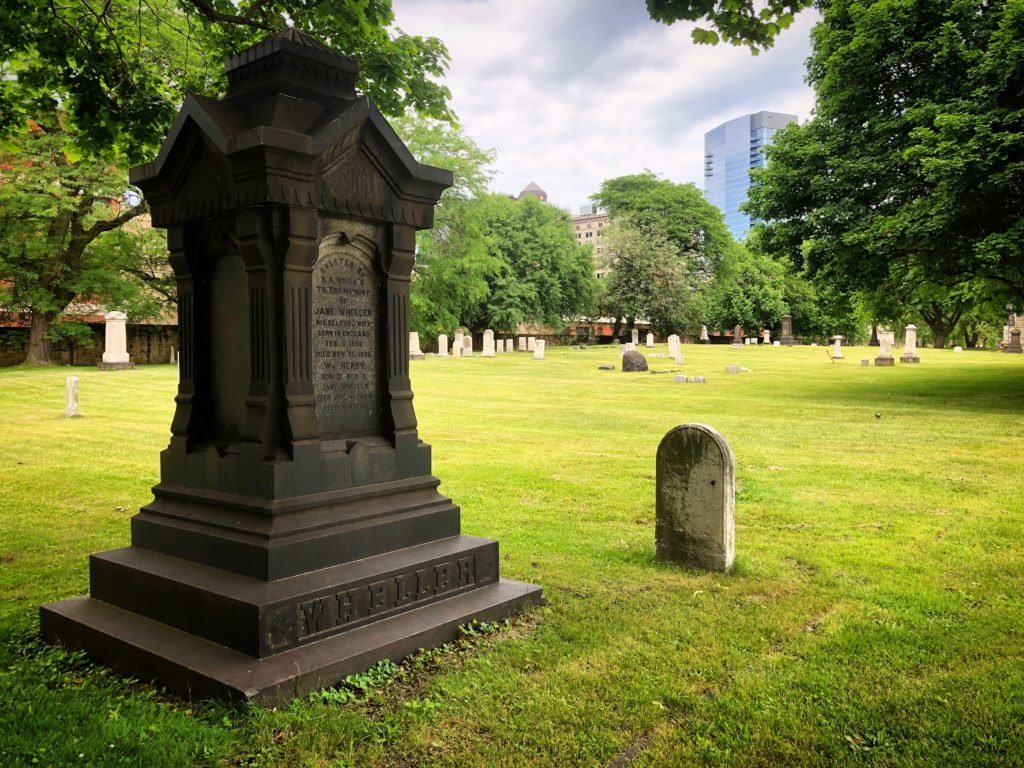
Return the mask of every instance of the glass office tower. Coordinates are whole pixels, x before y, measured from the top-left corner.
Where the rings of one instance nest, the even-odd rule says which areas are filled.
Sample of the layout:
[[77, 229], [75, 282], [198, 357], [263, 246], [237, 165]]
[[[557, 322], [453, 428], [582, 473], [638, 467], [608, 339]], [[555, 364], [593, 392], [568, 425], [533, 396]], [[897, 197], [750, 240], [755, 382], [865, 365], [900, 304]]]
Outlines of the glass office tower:
[[750, 180], [748, 171], [752, 168], [765, 167], [763, 148], [769, 144], [776, 130], [798, 118], [794, 115], [766, 111], [762, 111], [725, 122], [705, 134], [705, 193], [709, 201], [721, 209], [725, 217], [726, 225], [737, 239], [743, 238], [752, 225], [752, 218], [739, 210], [739, 206], [746, 201]]

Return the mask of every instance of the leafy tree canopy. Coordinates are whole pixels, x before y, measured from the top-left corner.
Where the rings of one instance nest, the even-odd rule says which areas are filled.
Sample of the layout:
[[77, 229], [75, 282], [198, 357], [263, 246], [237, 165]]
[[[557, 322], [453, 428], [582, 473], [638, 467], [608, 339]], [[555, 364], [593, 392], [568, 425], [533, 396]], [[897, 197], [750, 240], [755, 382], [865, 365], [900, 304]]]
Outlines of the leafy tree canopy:
[[720, 39], [735, 45], [747, 45], [755, 55], [760, 50], [770, 48], [781, 31], [793, 23], [795, 14], [812, 5], [813, 0], [771, 0], [756, 3], [752, 0], [647, 0], [647, 8], [652, 19], [668, 24], [681, 20], [694, 21], [706, 21], [712, 29], [700, 27], [693, 30], [692, 35], [694, 42], [702, 44], [717, 44]]
[[979, 281], [987, 290], [1019, 295], [1024, 289], [1024, 51], [1024, 4], [1019, 0], [884, 0], [836, 0], [822, 4], [823, 21], [815, 28], [808, 77], [817, 94], [816, 114], [809, 123], [780, 130], [768, 152], [768, 168], [754, 172], [748, 210], [761, 219], [766, 249], [792, 257], [795, 264], [847, 291], [873, 291], [884, 285], [949, 293], [969, 281]]
[[186, 92], [217, 95], [224, 89], [223, 64], [228, 57], [287, 25], [307, 31], [360, 63], [359, 89], [371, 96], [386, 115], [399, 115], [410, 109], [449, 122], [454, 118], [447, 104], [450, 92], [435, 79], [444, 74], [449, 58], [446, 48], [438, 39], [407, 35], [393, 28], [394, 17], [390, 0], [68, 0], [0, 0], [0, 113], [0, 130], [13, 131], [60, 100], [76, 130], [76, 140], [91, 151], [109, 153], [112, 149], [134, 163], [150, 159], [163, 138]]

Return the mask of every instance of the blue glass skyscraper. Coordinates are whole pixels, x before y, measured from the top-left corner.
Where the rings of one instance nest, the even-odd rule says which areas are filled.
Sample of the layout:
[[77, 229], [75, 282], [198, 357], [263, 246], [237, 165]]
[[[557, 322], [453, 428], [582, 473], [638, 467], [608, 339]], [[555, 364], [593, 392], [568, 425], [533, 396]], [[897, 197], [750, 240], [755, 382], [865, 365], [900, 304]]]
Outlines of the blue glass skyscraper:
[[727, 226], [735, 238], [743, 238], [752, 225], [752, 218], [738, 209], [747, 198], [747, 190], [750, 184], [749, 169], [765, 166], [763, 148], [769, 144], [776, 130], [797, 119], [795, 115], [764, 111], [732, 119], [705, 133], [705, 192], [707, 199], [721, 209]]

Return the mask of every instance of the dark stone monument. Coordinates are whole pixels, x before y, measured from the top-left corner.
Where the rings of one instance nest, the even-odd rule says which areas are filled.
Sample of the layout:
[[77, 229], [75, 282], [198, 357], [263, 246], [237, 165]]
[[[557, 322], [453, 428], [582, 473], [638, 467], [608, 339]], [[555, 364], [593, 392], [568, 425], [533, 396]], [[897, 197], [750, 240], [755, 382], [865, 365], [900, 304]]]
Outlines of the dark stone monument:
[[621, 368], [622, 372], [642, 372], [648, 370], [648, 365], [646, 359], [641, 353], [634, 351], [627, 351], [622, 355]]
[[877, 326], [872, 324], [871, 329], [871, 333], [869, 341], [867, 346], [873, 346], [877, 347], [880, 343], [877, 333]]
[[795, 346], [796, 342], [793, 336], [792, 329], [792, 316], [788, 315], [783, 315], [781, 319], [782, 325], [781, 335], [779, 340], [781, 346]]
[[1010, 340], [1004, 351], [1007, 353], [1022, 353], [1022, 349], [1020, 337], [1022, 332], [1018, 329], [1014, 329], [1010, 331]]
[[42, 634], [131, 674], [194, 697], [235, 697], [277, 703], [316, 690], [375, 663], [450, 641], [470, 619], [494, 620], [541, 601], [538, 587], [499, 579], [498, 542], [460, 535], [460, 513], [431, 474], [431, 449], [418, 438], [409, 375], [408, 299], [416, 230], [432, 226], [434, 204], [453, 179], [450, 172], [417, 163], [371, 101], [355, 92], [356, 64], [307, 35], [287, 29], [235, 56], [226, 65], [229, 87], [225, 100], [188, 97], [155, 161], [131, 171], [152, 206], [153, 225], [167, 229], [171, 263], [177, 277], [181, 336], [180, 380], [169, 446], [161, 455], [161, 478], [152, 501], [131, 520], [131, 546], [90, 557], [91, 595], [41, 607]]
[[725, 571], [732, 569], [734, 557], [735, 458], [730, 446], [718, 431], [706, 425], [692, 423], [680, 425], [667, 433], [658, 447], [656, 461], [656, 504], [655, 543], [657, 559], [694, 567]]

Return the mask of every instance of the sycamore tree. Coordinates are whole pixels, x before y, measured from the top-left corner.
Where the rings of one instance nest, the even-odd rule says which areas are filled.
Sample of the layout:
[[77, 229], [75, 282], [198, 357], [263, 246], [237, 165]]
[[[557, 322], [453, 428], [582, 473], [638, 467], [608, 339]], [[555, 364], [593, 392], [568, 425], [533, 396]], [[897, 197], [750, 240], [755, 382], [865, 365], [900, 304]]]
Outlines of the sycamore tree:
[[758, 225], [768, 250], [786, 255], [815, 278], [848, 293], [874, 294], [876, 306], [898, 300], [930, 325], [935, 343], [941, 344], [974, 300], [1024, 294], [1024, 67], [1024, 4], [1017, 0], [963, 0], [957, 3], [912, 0], [838, 0], [820, 5], [824, 20], [815, 28], [807, 78], [816, 90], [816, 113], [810, 122], [781, 129], [768, 151], [768, 167], [754, 172], [747, 210], [768, 223]]
[[107, 235], [145, 210], [145, 204], [122, 204], [133, 197], [127, 183], [127, 167], [153, 157], [187, 92], [216, 96], [224, 93], [224, 59], [288, 24], [313, 34], [360, 63], [359, 87], [389, 116], [413, 110], [447, 121], [454, 119], [447, 105], [449, 91], [438, 81], [448, 62], [447, 51], [439, 40], [406, 35], [395, 29], [390, 0], [73, 0], [0, 0], [0, 218], [0, 300], [9, 310], [32, 313], [28, 362], [48, 362], [50, 341], [75, 325], [52, 322], [76, 298], [98, 301], [144, 313], [156, 294], [125, 289], [143, 284], [159, 288], [167, 271], [152, 262], [152, 238], [139, 233]]
[[604, 253], [611, 270], [604, 282], [604, 293], [601, 299], [603, 313], [616, 317], [619, 325], [631, 328], [637, 318], [645, 318], [663, 335], [681, 328], [699, 325], [703, 313], [704, 293], [695, 289], [691, 279], [692, 272], [685, 256], [681, 256], [677, 246], [662, 230], [638, 227], [628, 218], [618, 220], [604, 232], [605, 248]]
[[[726, 227], [721, 211], [707, 200], [693, 184], [676, 184], [647, 171], [604, 181], [599, 192], [590, 198], [607, 210], [613, 222], [628, 222], [627, 227], [639, 233], [639, 240], [671, 245], [671, 262], [664, 263], [659, 280], [662, 290], [681, 304], [674, 320], [661, 311], [657, 297], [648, 292], [641, 282], [631, 279], [620, 282], [614, 294], [620, 305], [605, 307], [617, 317], [616, 336], [624, 323], [630, 328], [637, 317], [658, 317], [658, 323], [669, 323], [661, 329], [670, 330], [694, 323], [694, 311], [715, 276], [727, 259], [735, 257], [738, 246]], [[617, 265], [613, 255], [610, 265], [612, 269], [610, 277], [614, 282]]]

